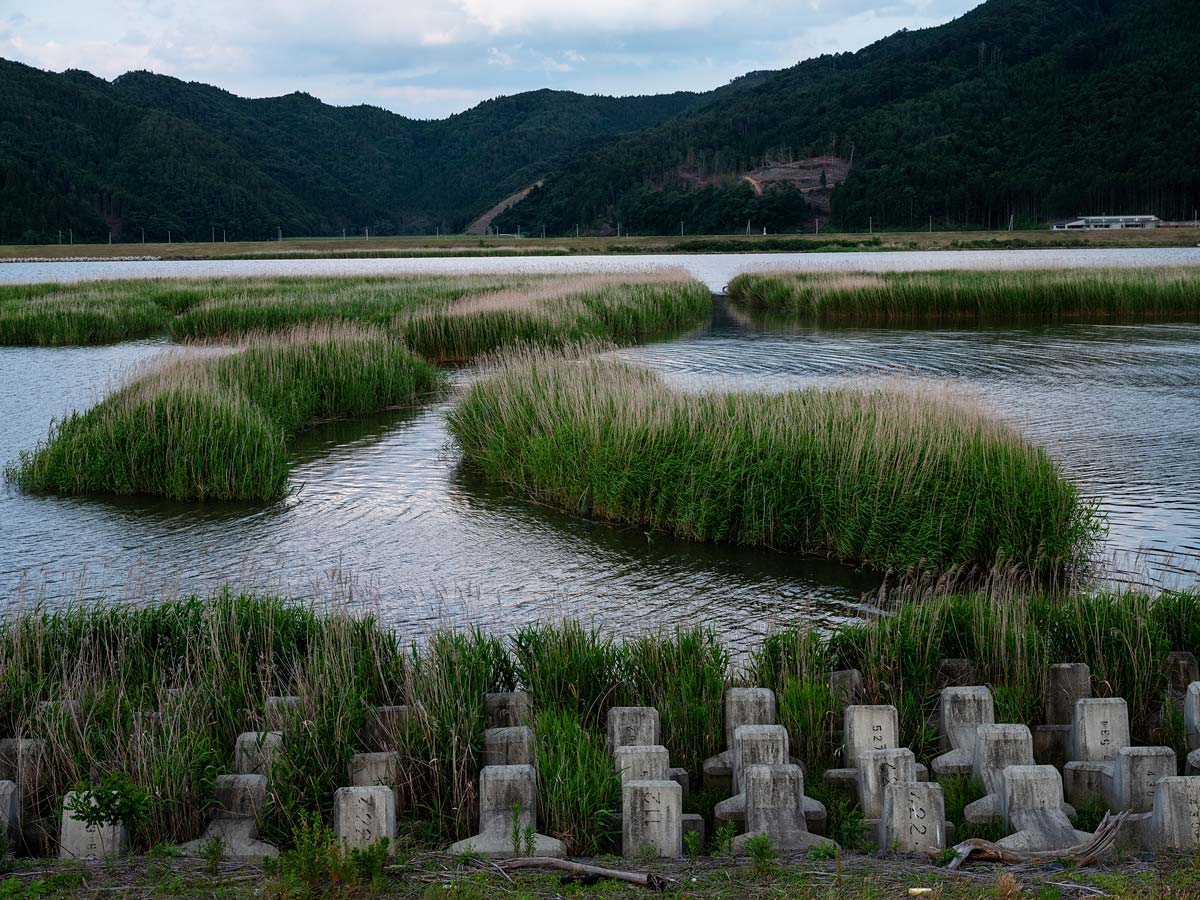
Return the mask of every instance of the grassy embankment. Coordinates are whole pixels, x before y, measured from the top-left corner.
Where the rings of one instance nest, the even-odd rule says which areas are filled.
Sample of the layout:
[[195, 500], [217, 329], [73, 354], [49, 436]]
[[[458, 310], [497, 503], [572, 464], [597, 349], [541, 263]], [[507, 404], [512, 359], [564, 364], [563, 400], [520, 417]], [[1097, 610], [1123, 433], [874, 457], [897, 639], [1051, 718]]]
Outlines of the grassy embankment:
[[[265, 725], [265, 699], [274, 694], [300, 697], [273, 771], [263, 833], [285, 848], [309, 834], [312, 815], [328, 823], [334, 789], [347, 783], [350, 755], [393, 746], [400, 757], [401, 848], [437, 848], [474, 832], [477, 813], [475, 788], [486, 722], [484, 693], [521, 687], [533, 695], [541, 793], [540, 831], [561, 837], [576, 856], [620, 850], [609, 812], [618, 808], [619, 784], [602, 742], [606, 712], [613, 705], [657, 706], [672, 764], [688, 768], [694, 788], [685, 807], [710, 817], [717, 796], [700, 788], [702, 760], [724, 748], [720, 701], [728, 684], [766, 685], [777, 691], [780, 722], [789, 729], [794, 753], [808, 764], [807, 790], [830, 807], [830, 833], [849, 848], [866, 849], [853, 799], [827, 793], [817, 773], [837, 763], [842, 702], [828, 686], [831, 671], [858, 667], [865, 677], [864, 702], [898, 705], [902, 739], [926, 763], [938, 746], [927, 717], [937, 701], [939, 659], [971, 658], [978, 682], [992, 685], [999, 721], [1042, 722], [1048, 665], [1069, 660], [1091, 665], [1096, 693], [1127, 698], [1136, 741], [1186, 748], [1180, 709], [1167, 698], [1166, 657], [1171, 650], [1200, 650], [1200, 593], [1159, 596], [998, 597], [981, 594], [898, 603], [887, 615], [844, 628], [826, 640], [802, 626], [770, 637], [739, 667], [711, 633], [701, 628], [618, 641], [576, 624], [529, 624], [508, 639], [472, 632], [437, 634], [424, 645], [407, 647], [371, 619], [315, 611], [269, 598], [220, 595], [209, 600], [187, 599], [139, 609], [92, 606], [55, 614], [28, 612], [9, 617], [0, 630], [0, 735], [44, 737], [47, 756], [21, 794], [33, 851], [52, 846], [62, 797], [73, 785], [105, 783], [124, 797], [134, 850], [193, 839], [210, 815], [215, 775], [230, 769], [235, 735]], [[372, 725], [374, 706], [406, 703], [415, 712], [396, 732], [381, 739]], [[947, 787], [952, 819], [975, 790], [967, 784]]]
[[668, 388], [657, 375], [610, 359], [574, 360], [539, 354], [521, 354], [501, 362], [496, 374], [473, 385], [449, 417], [449, 427], [470, 465], [519, 494], [600, 520], [663, 531], [691, 540], [718, 541], [830, 556], [883, 569], [989, 568], [1002, 562], [1041, 576], [1068, 572], [1086, 557], [1099, 530], [1091, 508], [1043, 449], [1027, 444], [1016, 430], [962, 399], [901, 388], [813, 389], [783, 393], [683, 393]]
[[317, 421], [357, 416], [412, 403], [444, 383], [440, 373], [385, 332], [360, 326], [310, 326], [260, 337], [233, 352], [207, 356], [169, 357], [85, 413], [74, 413], [53, 425], [46, 441], [7, 467], [5, 475], [25, 490], [72, 495], [93, 493], [152, 494], [179, 500], [275, 500], [286, 492], [289, 466], [288, 439]]
[[1168, 268], [1164, 269], [957, 271], [874, 273], [753, 273], [736, 276], [727, 287], [729, 299], [752, 308], [798, 314], [819, 322], [890, 323], [933, 321], [1006, 323], [1010, 322], [1200, 320], [1200, 268]]

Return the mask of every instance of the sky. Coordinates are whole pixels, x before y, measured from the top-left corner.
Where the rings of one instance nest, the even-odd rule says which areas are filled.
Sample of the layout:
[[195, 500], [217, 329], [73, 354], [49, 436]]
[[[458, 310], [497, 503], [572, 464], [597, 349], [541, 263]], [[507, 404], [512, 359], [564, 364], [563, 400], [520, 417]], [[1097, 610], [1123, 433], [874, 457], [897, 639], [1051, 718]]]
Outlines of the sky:
[[276, 96], [300, 90], [336, 105], [368, 103], [412, 117], [439, 118], [460, 112], [486, 99], [545, 87], [614, 96], [711, 89], [751, 70], [782, 68], [821, 53], [855, 50], [896, 31], [938, 25], [966, 12], [982, 0], [503, 0], [342, 0], [336, 3], [307, 0], [0, 0], [0, 57], [55, 71], [78, 67], [108, 79], [138, 68], [216, 85], [246, 97]]

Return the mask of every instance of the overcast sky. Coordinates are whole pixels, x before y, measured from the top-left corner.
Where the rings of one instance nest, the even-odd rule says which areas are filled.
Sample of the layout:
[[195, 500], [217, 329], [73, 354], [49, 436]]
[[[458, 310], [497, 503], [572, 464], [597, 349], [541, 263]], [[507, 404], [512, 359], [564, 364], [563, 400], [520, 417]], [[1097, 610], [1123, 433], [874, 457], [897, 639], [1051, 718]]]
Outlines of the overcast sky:
[[335, 105], [370, 103], [410, 116], [430, 118], [456, 113], [490, 97], [544, 87], [615, 95], [710, 89], [752, 69], [780, 68], [821, 53], [857, 49], [901, 28], [919, 28], [943, 23], [977, 5], [981, 0], [509, 0], [346, 0], [335, 3], [309, 0], [0, 0], [0, 56], [46, 69], [82, 68], [108, 79], [137, 68], [214, 84], [244, 96], [274, 96], [301, 89]]

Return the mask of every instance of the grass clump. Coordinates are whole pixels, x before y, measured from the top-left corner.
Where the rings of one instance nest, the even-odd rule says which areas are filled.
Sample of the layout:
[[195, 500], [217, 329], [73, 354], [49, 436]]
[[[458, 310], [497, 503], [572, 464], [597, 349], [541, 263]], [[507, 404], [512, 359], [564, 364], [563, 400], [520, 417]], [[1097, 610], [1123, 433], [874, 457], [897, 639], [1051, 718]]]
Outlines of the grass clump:
[[615, 817], [620, 811], [621, 796], [620, 779], [608, 751], [604, 734], [586, 728], [579, 718], [567, 711], [550, 709], [539, 714], [535, 723], [537, 768], [542, 821], [548, 834], [563, 841], [571, 855], [594, 856], [616, 847]]
[[753, 308], [793, 312], [822, 322], [893, 323], [920, 321], [1012, 322], [1197, 320], [1200, 316], [1200, 270], [1193, 268], [1148, 269], [1078, 270], [1015, 270], [864, 273], [752, 273], [736, 276], [727, 287], [730, 299]]
[[513, 289], [478, 293], [447, 303], [432, 303], [398, 314], [393, 325], [415, 352], [441, 363], [461, 363], [501, 348], [526, 345], [553, 348], [598, 341], [626, 344], [701, 324], [710, 313], [712, 300], [707, 288], [684, 274], [660, 273], [648, 275], [600, 275], [548, 280]]
[[289, 463], [287, 440], [312, 423], [326, 419], [357, 416], [412, 402], [441, 383], [440, 373], [384, 333], [358, 326], [304, 328], [259, 339], [229, 354], [175, 358], [131, 382], [88, 411], [74, 414], [54, 424], [47, 440], [8, 467], [5, 475], [25, 490], [70, 495], [100, 493], [158, 495], [177, 500], [274, 500], [286, 494]]
[[470, 465], [519, 494], [599, 520], [661, 530], [686, 539], [753, 545], [855, 561], [883, 569], [989, 567], [1002, 559], [1034, 573], [1054, 573], [1077, 564], [1090, 552], [1100, 530], [1091, 508], [1043, 449], [1027, 444], [1016, 430], [965, 401], [891, 388], [810, 389], [785, 393], [685, 393], [671, 390], [657, 374], [609, 359], [574, 360], [528, 352], [511, 358], [491, 377], [475, 384], [449, 416], [449, 427]]

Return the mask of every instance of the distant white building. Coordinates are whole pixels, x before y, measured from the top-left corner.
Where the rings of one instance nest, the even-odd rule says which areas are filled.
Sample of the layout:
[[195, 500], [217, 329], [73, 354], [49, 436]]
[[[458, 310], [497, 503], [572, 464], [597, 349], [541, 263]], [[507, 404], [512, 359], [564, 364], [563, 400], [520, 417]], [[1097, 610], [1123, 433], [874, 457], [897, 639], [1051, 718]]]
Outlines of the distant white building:
[[1136, 216], [1084, 216], [1055, 222], [1052, 226], [1053, 231], [1066, 230], [1130, 229], [1151, 229], [1159, 227], [1161, 221], [1158, 217], [1151, 215], [1140, 215]]

